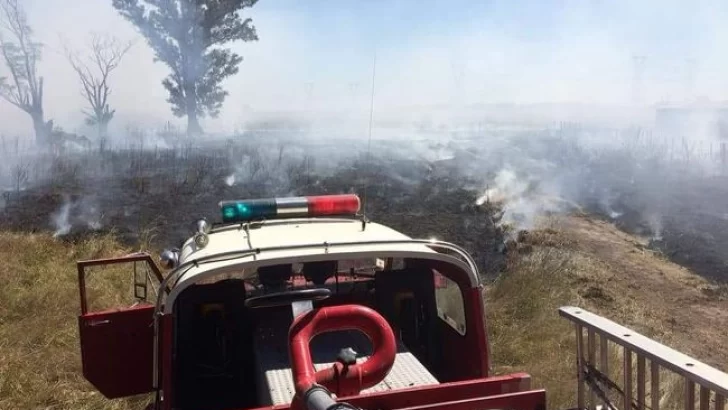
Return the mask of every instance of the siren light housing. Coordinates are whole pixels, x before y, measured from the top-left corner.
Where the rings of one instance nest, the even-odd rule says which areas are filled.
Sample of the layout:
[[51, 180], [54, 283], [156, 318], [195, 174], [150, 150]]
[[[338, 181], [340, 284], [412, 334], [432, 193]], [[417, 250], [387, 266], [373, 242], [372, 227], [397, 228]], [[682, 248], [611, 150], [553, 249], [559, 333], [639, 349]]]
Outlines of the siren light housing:
[[334, 195], [308, 196], [242, 200], [226, 200], [219, 203], [222, 215], [222, 221], [225, 223], [246, 222], [255, 220], [309, 217], [355, 215], [360, 211], [361, 203], [357, 194], [340, 194]]

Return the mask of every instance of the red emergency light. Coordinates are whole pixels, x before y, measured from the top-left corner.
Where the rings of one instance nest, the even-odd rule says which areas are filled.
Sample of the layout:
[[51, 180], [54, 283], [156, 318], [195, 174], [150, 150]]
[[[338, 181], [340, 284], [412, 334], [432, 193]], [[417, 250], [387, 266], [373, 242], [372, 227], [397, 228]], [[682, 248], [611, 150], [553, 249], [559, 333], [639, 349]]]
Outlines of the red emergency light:
[[360, 198], [355, 194], [341, 194], [339, 195], [330, 195], [277, 198], [221, 201], [220, 206], [222, 213], [222, 219], [224, 223], [249, 221], [269, 218], [273, 219], [303, 217], [350, 215], [356, 215], [360, 209]]

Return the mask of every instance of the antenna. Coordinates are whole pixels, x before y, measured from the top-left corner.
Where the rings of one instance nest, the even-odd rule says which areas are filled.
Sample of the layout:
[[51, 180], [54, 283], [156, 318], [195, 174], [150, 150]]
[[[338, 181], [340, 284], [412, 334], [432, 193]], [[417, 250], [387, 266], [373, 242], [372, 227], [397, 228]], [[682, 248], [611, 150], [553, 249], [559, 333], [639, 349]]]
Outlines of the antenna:
[[[377, 55], [375, 50], [374, 56], [372, 78], [371, 98], [370, 103], [370, 116], [369, 120], [368, 141], [366, 154], [365, 165], [370, 165], [370, 153], [372, 133], [373, 114], [373, 110], [375, 90], [376, 68]], [[366, 213], [368, 202], [367, 194], [369, 183], [368, 177], [365, 183], [362, 208], [362, 212], [365, 216]]]

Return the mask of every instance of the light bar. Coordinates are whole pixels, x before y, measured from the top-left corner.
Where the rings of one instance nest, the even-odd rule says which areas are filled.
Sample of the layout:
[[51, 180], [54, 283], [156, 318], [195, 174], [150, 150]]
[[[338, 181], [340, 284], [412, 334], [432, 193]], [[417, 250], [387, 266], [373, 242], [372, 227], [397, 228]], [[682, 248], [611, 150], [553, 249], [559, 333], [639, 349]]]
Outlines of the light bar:
[[344, 215], [356, 215], [360, 209], [360, 200], [356, 194], [342, 194], [340, 195], [331, 195], [296, 197], [273, 198], [267, 199], [235, 200], [223, 201], [219, 203], [222, 213], [222, 219], [224, 223], [235, 222], [240, 222], [267, 218], [271, 219]]

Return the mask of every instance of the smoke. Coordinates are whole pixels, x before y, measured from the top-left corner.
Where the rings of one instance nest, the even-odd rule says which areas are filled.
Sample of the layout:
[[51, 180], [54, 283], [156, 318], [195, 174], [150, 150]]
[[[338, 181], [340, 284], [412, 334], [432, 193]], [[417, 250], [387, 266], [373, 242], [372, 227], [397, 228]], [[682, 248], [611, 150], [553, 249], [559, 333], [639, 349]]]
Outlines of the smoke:
[[536, 225], [540, 216], [553, 212], [559, 212], [564, 210], [564, 206], [559, 197], [552, 192], [545, 192], [543, 186], [536, 180], [527, 176], [519, 178], [514, 170], [508, 168], [498, 171], [493, 181], [493, 186], [485, 190], [484, 194], [477, 198], [476, 204], [481, 205], [488, 202], [501, 208], [500, 223], [509, 229], [510, 234], [518, 231], [533, 229]]
[[225, 178], [225, 184], [228, 186], [233, 186], [235, 183], [236, 182], [235, 173], [233, 173]]
[[69, 233], [72, 227], [69, 221], [70, 213], [71, 208], [72, 204], [66, 196], [63, 204], [59, 210], [50, 217], [55, 228], [55, 233], [54, 231], [53, 237], [63, 236]]
[[[373, 59], [377, 57], [375, 118], [382, 121], [413, 114], [419, 108], [436, 105], [453, 108], [439, 115], [449, 120], [462, 117], [471, 104], [515, 104], [568, 103], [574, 106], [552, 106], [518, 115], [525, 121], [552, 121], [578, 115], [608, 121], [611, 117], [632, 118], [640, 114], [624, 110], [611, 114], [596, 106], [669, 101], [693, 101], [696, 97], [721, 98], [728, 86], [722, 73], [726, 60], [723, 51], [728, 32], [724, 25], [728, 12], [726, 4], [713, 0], [698, 3], [686, 1], [543, 2], [530, 0], [516, 8], [510, 1], [477, 2], [461, 0], [448, 3], [447, 13], [411, 0], [387, 4], [386, 14], [379, 3], [328, 5], [318, 4], [301, 7], [291, 0], [260, 2], [247, 12], [258, 29], [260, 41], [231, 46], [245, 58], [238, 74], [224, 83], [230, 94], [219, 117], [202, 123], [207, 131], [227, 133], [271, 112], [301, 114], [309, 119], [327, 112], [351, 120], [347, 127], [367, 125]], [[109, 2], [81, 0], [72, 8], [53, 0], [29, 0], [24, 3], [38, 40], [45, 44], [40, 70], [46, 81], [45, 112], [61, 126], [70, 131], [91, 132], [83, 123], [80, 83], [61, 52], [60, 33], [73, 49], [81, 49], [91, 32], [112, 33], [123, 41], [135, 39], [138, 43], [122, 61], [111, 82], [111, 106], [118, 111], [111, 125], [113, 133], [123, 134], [126, 123], [146, 128], [161, 127], [168, 121], [181, 126], [185, 121], [172, 117], [160, 82], [169, 71], [163, 64], [153, 62], [153, 54], [134, 28], [114, 11]], [[3, 102], [0, 109], [0, 133], [28, 135], [31, 123], [14, 108]], [[635, 57], [644, 56], [644, 63], [638, 66]]]
[[[725, 77], [728, 6], [715, 0], [695, 4], [687, 1], [544, 2], [531, 0], [517, 6], [505, 1], [481, 2], [460, 0], [448, 3], [447, 11], [409, 0], [387, 4], [386, 14], [379, 3], [301, 6], [291, 0], [260, 2], [249, 10], [261, 41], [231, 46], [244, 58], [238, 73], [223, 84], [230, 94], [219, 117], [201, 121], [209, 135], [202, 141], [184, 138], [184, 120], [172, 117], [161, 82], [168, 72], [129, 23], [118, 16], [109, 3], [82, 0], [72, 9], [52, 0], [29, 0], [25, 3], [38, 40], [46, 44], [40, 70], [45, 79], [45, 113], [68, 132], [91, 133], [82, 123], [84, 103], [77, 78], [60, 51], [59, 32], [73, 49], [80, 49], [90, 32], [110, 32], [122, 40], [138, 40], [113, 75], [109, 104], [117, 111], [110, 125], [109, 154], [97, 159], [97, 147], [68, 146], [62, 156], [51, 161], [32, 148], [32, 124], [25, 114], [0, 100], [1, 184], [6, 193], [0, 203], [7, 211], [25, 188], [49, 184], [68, 197], [47, 215], [58, 236], [79, 229], [102, 229], [102, 215], [118, 208], [126, 219], [136, 216], [141, 198], [160, 194], [163, 187], [193, 199], [203, 190], [215, 190], [215, 195], [290, 194], [302, 186], [312, 189], [335, 170], [368, 160], [377, 171], [404, 185], [417, 185], [435, 173], [460, 178], [478, 197], [476, 204], [497, 203], [502, 210], [501, 223], [515, 230], [533, 228], [540, 216], [582, 208], [642, 229], [659, 241], [669, 230], [665, 220], [682, 212], [685, 198], [694, 198], [703, 213], [721, 215], [722, 191], [709, 201], [706, 191], [726, 178], [726, 110], [720, 100], [728, 89]], [[362, 183], [363, 175], [352, 170], [346, 190]], [[200, 152], [210, 152], [210, 160], [195, 160]], [[128, 186], [113, 185], [123, 179]]]
[[101, 220], [102, 216], [94, 198], [90, 197], [84, 197], [74, 200], [68, 195], [64, 195], [63, 202], [58, 210], [51, 215], [51, 223], [54, 229], [53, 237], [61, 237], [70, 233], [74, 228], [82, 230], [99, 231], [103, 226]]
[[652, 240], [657, 241], [662, 241], [663, 237], [662, 235], [663, 225], [661, 215], [653, 213], [648, 215], [647, 219], [652, 235]]

